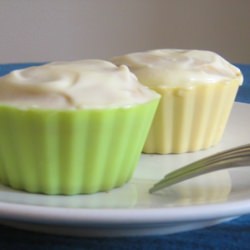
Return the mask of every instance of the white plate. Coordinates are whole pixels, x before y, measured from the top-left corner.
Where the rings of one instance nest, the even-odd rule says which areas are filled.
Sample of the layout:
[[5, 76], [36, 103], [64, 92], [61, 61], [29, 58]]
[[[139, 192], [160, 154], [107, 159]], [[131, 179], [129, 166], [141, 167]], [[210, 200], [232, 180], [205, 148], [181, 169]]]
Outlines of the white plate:
[[213, 225], [243, 214], [250, 213], [250, 168], [225, 170], [201, 176], [171, 187], [156, 195], [150, 195], [147, 190], [169, 171], [200, 158], [225, 149], [250, 142], [250, 105], [236, 103], [222, 141], [219, 145], [208, 150], [178, 155], [142, 155], [139, 166], [130, 182], [124, 186], [107, 193], [100, 193], [92, 195], [64, 196], [51, 196], [32, 194], [13, 190], [0, 185], [0, 219], [1, 223], [25, 229], [50, 233], [84, 236], [127, 236], [161, 234], [173, 233]]

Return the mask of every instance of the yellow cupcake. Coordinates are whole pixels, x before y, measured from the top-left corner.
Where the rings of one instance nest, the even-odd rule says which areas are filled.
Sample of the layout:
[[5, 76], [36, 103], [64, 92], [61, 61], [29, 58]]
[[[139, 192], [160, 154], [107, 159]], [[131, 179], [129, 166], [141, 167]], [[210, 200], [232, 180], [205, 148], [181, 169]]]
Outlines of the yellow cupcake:
[[191, 50], [161, 49], [124, 55], [113, 58], [111, 61], [118, 65], [127, 65], [132, 72], [137, 76], [140, 82], [159, 93], [162, 97], [146, 142], [144, 147], [143, 152], [148, 153], [157, 153], [162, 154], [191, 152], [208, 148], [219, 143], [222, 137], [239, 85], [242, 84], [243, 78], [240, 70], [215, 53], [209, 51]]

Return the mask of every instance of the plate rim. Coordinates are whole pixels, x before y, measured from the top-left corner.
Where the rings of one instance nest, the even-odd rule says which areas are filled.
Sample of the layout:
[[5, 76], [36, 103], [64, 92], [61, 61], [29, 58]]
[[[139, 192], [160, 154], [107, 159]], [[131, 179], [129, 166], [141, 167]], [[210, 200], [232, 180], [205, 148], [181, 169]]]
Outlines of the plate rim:
[[245, 200], [232, 202], [201, 205], [173, 207], [151, 208], [117, 208], [113, 209], [111, 208], [100, 208], [96, 209], [88, 208], [76, 208], [54, 207], [9, 203], [0, 202], [0, 218], [5, 219], [35, 221], [49, 221], [54, 223], [59, 222], [69, 223], [94, 224], [128, 224], [135, 223], [133, 224], [148, 223], [159, 223], [191, 221], [208, 220], [212, 219], [225, 218], [243, 215], [250, 212], [250, 198]]

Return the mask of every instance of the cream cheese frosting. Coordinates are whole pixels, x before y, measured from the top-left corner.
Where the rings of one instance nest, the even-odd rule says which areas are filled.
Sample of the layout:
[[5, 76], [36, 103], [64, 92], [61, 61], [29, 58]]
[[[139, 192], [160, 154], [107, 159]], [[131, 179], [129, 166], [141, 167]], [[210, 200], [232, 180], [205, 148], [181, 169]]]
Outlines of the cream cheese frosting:
[[147, 102], [160, 97], [156, 93], [139, 83], [135, 75], [130, 72], [126, 65], [117, 66], [110, 62], [102, 60], [81, 60], [83, 61], [63, 62], [56, 62], [24, 69], [16, 70], [0, 78], [0, 104], [5, 105], [9, 105], [21, 108], [68, 109], [102, 108], [111, 107], [124, 107]]
[[241, 84], [243, 80], [240, 70], [217, 54], [213, 52], [201, 50], [191, 50], [169, 49], [160, 49], [150, 51], [133, 53], [116, 57], [111, 60], [114, 63], [118, 65], [127, 65], [133, 73], [135, 73], [139, 80], [144, 84], [149, 86], [174, 87], [178, 86], [185, 87], [191, 87], [197, 84], [211, 84], [221, 82], [228, 82], [235, 78], [239, 78], [239, 84]]

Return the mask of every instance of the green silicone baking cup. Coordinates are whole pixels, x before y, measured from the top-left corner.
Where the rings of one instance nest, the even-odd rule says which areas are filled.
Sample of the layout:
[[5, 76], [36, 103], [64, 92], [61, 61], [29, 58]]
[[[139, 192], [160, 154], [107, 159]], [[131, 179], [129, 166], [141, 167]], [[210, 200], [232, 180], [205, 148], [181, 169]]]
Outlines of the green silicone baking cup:
[[33, 109], [25, 110], [12, 107], [0, 106], [0, 179], [1, 183], [16, 189], [23, 190], [34, 193], [57, 194], [70, 195], [84, 193], [95, 193], [101, 191], [106, 191], [122, 185], [130, 179], [136, 167], [159, 100], [155, 99], [147, 103], [123, 108], [97, 109], [66, 111]]

